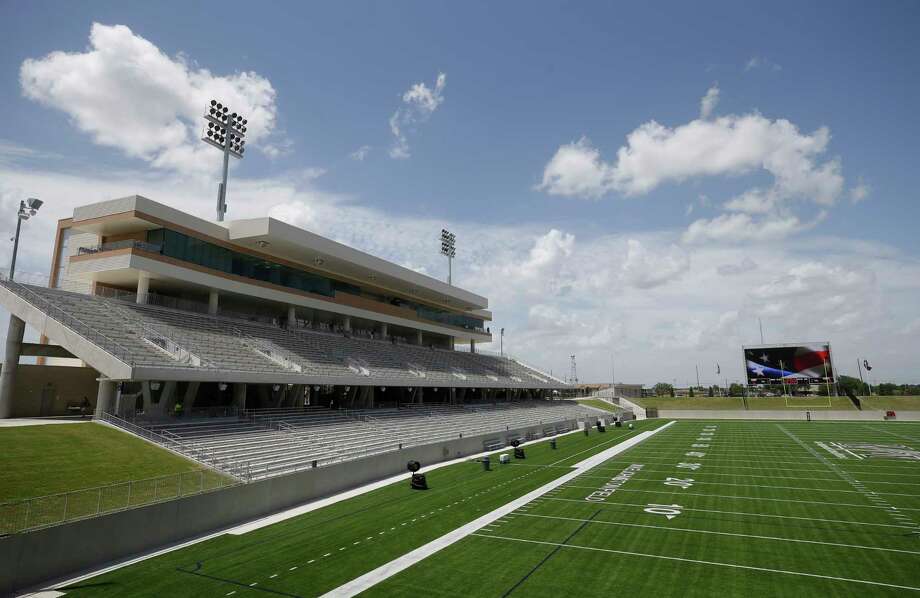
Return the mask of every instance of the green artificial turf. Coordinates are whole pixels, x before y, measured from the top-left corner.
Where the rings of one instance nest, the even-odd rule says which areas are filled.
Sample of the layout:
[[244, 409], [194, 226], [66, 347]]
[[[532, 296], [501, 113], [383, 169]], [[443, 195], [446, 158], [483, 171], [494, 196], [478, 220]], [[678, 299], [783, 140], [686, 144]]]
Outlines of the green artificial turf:
[[579, 433], [558, 437], [556, 451], [544, 442], [525, 447], [526, 459], [513, 465], [501, 465], [493, 458], [492, 471], [484, 472], [480, 463], [469, 461], [427, 472], [429, 491], [412, 491], [407, 482], [400, 482], [277, 524], [239, 536], [226, 535], [92, 579], [65, 590], [68, 596], [223, 596], [232, 591], [234, 596], [253, 596], [280, 593], [291, 596], [314, 596], [332, 589], [450, 531], [570, 471], [569, 466], [646, 429], [656, 428], [666, 422], [650, 421], [638, 422], [635, 429], [609, 427], [606, 433], [591, 432], [589, 437]]
[[[861, 442], [920, 449], [920, 424], [880, 422], [679, 421], [631, 449], [587, 471], [509, 515], [368, 589], [366, 596], [632, 596], [808, 596], [906, 596], [920, 591], [920, 538], [914, 533], [920, 520], [920, 460], [849, 456], [844, 450], [866, 451]], [[608, 432], [562, 436], [555, 452], [544, 443], [527, 447], [527, 460], [484, 471], [479, 463], [467, 462], [428, 472], [430, 491], [412, 492], [405, 481], [241, 536], [226, 535], [64, 588], [68, 596], [314, 596], [323, 594], [572, 470], [568, 467], [629, 437], [626, 428], [608, 428]], [[585, 499], [633, 464], [643, 467], [598, 503]], [[641, 421], [633, 434], [667, 422]], [[671, 518], [644, 509], [673, 509]]]
[[88, 423], [25, 426], [0, 428], [0, 502], [41, 496], [121, 482], [174, 474], [201, 469], [200, 465], [135, 437], [101, 424]]
[[[838, 459], [814, 442], [902, 444], [920, 449], [920, 424], [783, 422], [681, 422], [500, 521], [371, 588], [365, 596], [502, 596], [555, 597], [560, 595], [607, 596], [901, 596], [920, 592], [920, 540], [913, 532], [920, 521], [920, 468], [918, 462], [887, 459]], [[635, 463], [644, 467], [601, 503], [584, 499], [611, 477]], [[645, 511], [667, 505], [679, 514], [668, 520], [665, 514]], [[678, 466], [682, 463], [700, 464], [695, 471]], [[712, 437], [699, 433], [715, 425]]]

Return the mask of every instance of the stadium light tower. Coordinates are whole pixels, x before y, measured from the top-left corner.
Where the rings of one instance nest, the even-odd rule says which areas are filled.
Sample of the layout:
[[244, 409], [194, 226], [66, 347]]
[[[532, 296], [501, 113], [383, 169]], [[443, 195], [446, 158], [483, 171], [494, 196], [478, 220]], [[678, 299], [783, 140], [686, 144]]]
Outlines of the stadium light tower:
[[30, 198], [26, 200], [21, 200], [17, 216], [17, 224], [14, 239], [14, 243], [10, 268], [9, 275], [9, 280], [13, 281], [20, 237], [21, 223], [36, 214], [43, 203], [42, 199]]
[[203, 133], [202, 140], [222, 151], [224, 155], [222, 181], [219, 186], [217, 206], [217, 221], [222, 222], [227, 209], [226, 196], [229, 161], [230, 155], [241, 160], [245, 151], [245, 137], [248, 121], [242, 115], [231, 111], [229, 107], [216, 100], [212, 99], [206, 109], [204, 116], [208, 126]]
[[440, 238], [441, 242], [441, 249], [440, 253], [448, 258], [449, 271], [448, 274], [448, 284], [452, 285], [452, 259], [456, 256], [455, 243], [456, 238], [454, 234], [445, 229], [442, 229]]

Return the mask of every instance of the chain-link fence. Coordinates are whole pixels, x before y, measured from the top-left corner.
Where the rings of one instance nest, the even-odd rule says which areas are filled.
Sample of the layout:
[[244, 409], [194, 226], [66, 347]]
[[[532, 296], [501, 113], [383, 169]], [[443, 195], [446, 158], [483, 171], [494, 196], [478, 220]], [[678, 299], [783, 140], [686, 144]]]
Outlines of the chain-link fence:
[[171, 475], [114, 484], [0, 504], [0, 536], [12, 534], [123, 510], [202, 493], [240, 484], [239, 480], [213, 470], [202, 469]]

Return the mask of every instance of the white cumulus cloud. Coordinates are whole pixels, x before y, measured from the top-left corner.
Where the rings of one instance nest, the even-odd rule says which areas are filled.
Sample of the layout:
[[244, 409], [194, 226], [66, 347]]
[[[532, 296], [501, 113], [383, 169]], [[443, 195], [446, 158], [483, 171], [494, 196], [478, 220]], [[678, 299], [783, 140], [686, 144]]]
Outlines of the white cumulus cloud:
[[700, 119], [707, 120], [711, 116], [719, 101], [719, 97], [720, 91], [717, 85], [714, 85], [708, 89], [706, 95], [701, 99], [700, 114]]
[[194, 66], [182, 55], [170, 57], [149, 41], [122, 25], [112, 26], [94, 23], [90, 29], [89, 46], [85, 51], [71, 52], [55, 51], [42, 58], [26, 59], [20, 67], [20, 82], [24, 96], [66, 113], [79, 129], [91, 135], [96, 143], [118, 149], [129, 156], [142, 159], [156, 167], [176, 171], [212, 168], [220, 159], [220, 153], [200, 142], [205, 106], [214, 97], [247, 117], [247, 147], [259, 147], [273, 131], [276, 119], [275, 90], [268, 80], [255, 72], [242, 72], [221, 76]]
[[389, 151], [391, 157], [397, 159], [405, 159], [411, 156], [407, 133], [411, 128], [427, 121], [430, 117], [444, 101], [443, 91], [446, 85], [446, 73], [439, 73], [433, 87], [429, 87], [423, 82], [412, 85], [402, 96], [402, 104], [394, 113], [389, 120], [389, 125], [395, 140]]
[[628, 134], [626, 144], [618, 149], [615, 162], [605, 162], [587, 138], [560, 147], [544, 168], [542, 183], [538, 188], [554, 195], [595, 198], [614, 192], [630, 195], [644, 195], [666, 183], [678, 183], [695, 178], [735, 176], [760, 171], [772, 175], [774, 181], [772, 192], [783, 198], [792, 197], [806, 199], [825, 205], [832, 204], [841, 193], [844, 183], [839, 162], [834, 159], [819, 161], [826, 151], [830, 136], [829, 129], [822, 127], [810, 134], [803, 133], [790, 121], [783, 119], [771, 120], [757, 113], [719, 117], [711, 120], [697, 119], [672, 128], [651, 120]]
[[707, 242], [756, 242], [776, 240], [811, 228], [827, 216], [822, 212], [812, 222], [802, 222], [796, 215], [773, 216], [757, 220], [747, 213], [724, 214], [711, 219], [699, 219], [693, 222], [682, 235], [682, 241], [689, 244]]
[[630, 238], [627, 242], [627, 254], [622, 266], [622, 274], [626, 283], [637, 288], [651, 288], [664, 284], [686, 272], [690, 266], [690, 260], [687, 254], [679, 247], [672, 245], [657, 252], [650, 251], [641, 241]]

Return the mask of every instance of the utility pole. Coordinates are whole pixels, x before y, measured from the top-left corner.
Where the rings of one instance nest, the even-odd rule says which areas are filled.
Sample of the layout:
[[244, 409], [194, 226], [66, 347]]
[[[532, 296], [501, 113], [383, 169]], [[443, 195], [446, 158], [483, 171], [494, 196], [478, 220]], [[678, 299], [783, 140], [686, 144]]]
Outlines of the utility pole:
[[611, 356], [611, 369], [612, 379], [611, 377], [612, 382], [611, 386], [612, 392], [612, 396], [615, 397], [616, 396], [615, 389], [615, 359], [613, 353]]

